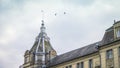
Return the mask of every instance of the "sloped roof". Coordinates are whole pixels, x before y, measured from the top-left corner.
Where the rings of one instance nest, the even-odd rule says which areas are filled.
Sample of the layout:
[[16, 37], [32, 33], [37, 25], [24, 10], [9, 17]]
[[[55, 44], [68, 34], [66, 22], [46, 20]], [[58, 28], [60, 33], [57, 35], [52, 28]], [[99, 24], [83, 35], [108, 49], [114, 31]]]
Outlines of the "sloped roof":
[[111, 42], [114, 41], [114, 30], [113, 26], [108, 29], [106, 31], [102, 40], [102, 44], [106, 44]]
[[98, 45], [101, 46], [103, 45], [114, 41], [114, 32], [113, 25], [112, 27], [108, 28], [105, 33], [103, 39], [100, 41], [89, 45], [75, 50], [62, 54], [57, 56], [53, 59], [51, 61], [49, 65], [50, 66], [58, 65], [58, 64], [66, 62], [74, 59], [77, 58], [88, 55], [94, 53], [98, 51], [97, 48]]
[[114, 24], [120, 23], [120, 21], [116, 21]]
[[84, 56], [89, 54], [94, 53], [98, 51], [96, 47], [98, 47], [96, 46], [102, 42], [95, 42], [97, 43], [91, 44], [89, 45], [75, 50], [65, 53], [61, 55], [56, 56], [55, 58], [51, 60], [50, 65], [51, 66], [59, 64], [64, 62], [69, 61], [76, 58]]

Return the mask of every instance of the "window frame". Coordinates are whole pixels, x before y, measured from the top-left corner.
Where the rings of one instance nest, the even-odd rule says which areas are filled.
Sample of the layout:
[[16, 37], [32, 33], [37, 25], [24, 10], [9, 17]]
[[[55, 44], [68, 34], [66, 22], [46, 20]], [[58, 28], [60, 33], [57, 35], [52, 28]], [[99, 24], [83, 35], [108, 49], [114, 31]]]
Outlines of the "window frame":
[[119, 38], [120, 38], [120, 27], [117, 27], [116, 30], [116, 37]]
[[84, 62], [80, 62], [76, 64], [76, 68], [84, 68]]
[[120, 46], [118, 49], [118, 55], [120, 58]]
[[68, 66], [64, 67], [67, 68], [68, 68]]
[[112, 59], [113, 57], [113, 51], [114, 50], [110, 49], [106, 51], [106, 59]]
[[77, 63], [76, 66], [76, 68], [80, 68], [80, 63]]
[[69, 68], [72, 68], [72, 65], [69, 65]]
[[89, 68], [93, 68], [93, 59], [90, 59], [89, 62]]
[[80, 68], [84, 68], [84, 62], [80, 62]]
[[72, 65], [69, 65], [64, 68], [72, 68]]

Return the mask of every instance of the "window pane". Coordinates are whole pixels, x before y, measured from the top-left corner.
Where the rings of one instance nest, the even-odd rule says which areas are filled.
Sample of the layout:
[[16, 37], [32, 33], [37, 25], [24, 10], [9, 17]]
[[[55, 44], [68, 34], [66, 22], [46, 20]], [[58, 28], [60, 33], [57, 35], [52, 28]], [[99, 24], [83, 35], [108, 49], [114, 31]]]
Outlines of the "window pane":
[[89, 62], [89, 68], [92, 68], [92, 59], [90, 59]]
[[80, 68], [80, 64], [78, 62], [77, 64], [77, 68]]
[[113, 58], [112, 49], [110, 50], [108, 50], [107, 53], [107, 59]]
[[117, 33], [117, 37], [120, 37], [120, 29], [118, 29], [116, 35]]
[[72, 68], [72, 65], [70, 65], [69, 68]]
[[81, 62], [81, 68], [84, 68], [84, 64], [85, 63]]
[[84, 63], [82, 62], [79, 63], [78, 62], [76, 68], [84, 68]]
[[65, 67], [68, 68], [68, 66]]
[[120, 55], [120, 46], [119, 48], [119, 57]]

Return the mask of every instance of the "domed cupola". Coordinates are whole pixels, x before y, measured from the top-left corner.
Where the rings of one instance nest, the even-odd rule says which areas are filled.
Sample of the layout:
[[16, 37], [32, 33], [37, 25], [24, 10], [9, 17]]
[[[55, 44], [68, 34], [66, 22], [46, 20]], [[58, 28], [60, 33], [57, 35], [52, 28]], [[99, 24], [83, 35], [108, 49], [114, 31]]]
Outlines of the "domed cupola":
[[48, 37], [46, 32], [45, 31], [46, 29], [44, 25], [44, 21], [42, 21], [42, 22], [39, 35], [36, 37], [33, 47], [29, 50], [28, 49], [25, 53], [25, 63], [28, 62], [26, 63], [30, 63], [37, 66], [38, 67], [46, 66], [50, 61], [52, 58], [56, 57], [57, 53], [56, 52], [53, 48], [50, 43], [50, 38]]

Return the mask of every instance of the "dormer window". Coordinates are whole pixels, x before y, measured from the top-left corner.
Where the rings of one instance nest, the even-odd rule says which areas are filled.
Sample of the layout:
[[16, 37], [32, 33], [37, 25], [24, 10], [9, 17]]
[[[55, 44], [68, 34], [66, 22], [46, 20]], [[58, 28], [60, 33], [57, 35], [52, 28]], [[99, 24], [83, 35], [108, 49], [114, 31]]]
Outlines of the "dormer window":
[[120, 21], [115, 22], [114, 20], [114, 26], [113, 24], [114, 30], [114, 37], [115, 39], [119, 39], [120, 37]]
[[117, 38], [119, 38], [120, 36], [120, 28], [118, 28], [116, 34]]
[[25, 57], [25, 63], [28, 63], [29, 61], [29, 57]]

